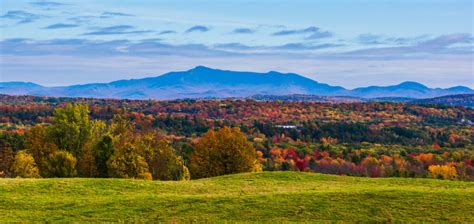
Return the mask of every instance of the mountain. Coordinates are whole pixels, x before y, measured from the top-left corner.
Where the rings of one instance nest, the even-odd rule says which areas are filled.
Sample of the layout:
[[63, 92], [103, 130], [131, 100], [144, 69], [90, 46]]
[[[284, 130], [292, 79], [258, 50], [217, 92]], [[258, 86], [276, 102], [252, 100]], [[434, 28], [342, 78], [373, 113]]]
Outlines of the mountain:
[[351, 90], [318, 82], [294, 73], [281, 73], [273, 71], [266, 73], [242, 72], [231, 71], [208, 68], [203, 66], [198, 66], [190, 70], [179, 72], [171, 72], [160, 76], [140, 79], [122, 80], [106, 83], [96, 83], [58, 87], [44, 87], [33, 83], [13, 82], [6, 82], [0, 83], [0, 94], [19, 95], [54, 96], [81, 97], [110, 98], [147, 99], [149, 98], [162, 99], [203, 98], [247, 97], [257, 95], [294, 95], [343, 96], [366, 98], [393, 97], [426, 98], [453, 94], [474, 93], [472, 89], [460, 86], [447, 89], [433, 89], [415, 82], [407, 82], [394, 86], [381, 87], [373, 86]]
[[429, 98], [442, 96], [447, 95], [459, 94], [468, 93], [474, 93], [472, 89], [462, 86], [453, 87], [445, 89], [437, 88], [430, 88], [426, 86], [416, 82], [404, 82], [397, 85], [381, 87], [382, 86], [372, 86], [361, 88], [357, 88], [352, 90], [352, 96], [362, 97], [367, 98], [385, 98], [389, 97], [400, 98], [400, 97], [407, 98]]
[[0, 93], [4, 94], [15, 95], [28, 95], [32, 93], [33, 92], [46, 90], [48, 88], [29, 82], [0, 82]]

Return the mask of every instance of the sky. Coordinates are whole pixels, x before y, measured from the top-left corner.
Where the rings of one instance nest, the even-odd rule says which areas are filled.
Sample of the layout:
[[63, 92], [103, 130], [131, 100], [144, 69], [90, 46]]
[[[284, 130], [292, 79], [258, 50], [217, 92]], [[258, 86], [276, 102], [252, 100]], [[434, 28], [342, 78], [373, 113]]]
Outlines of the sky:
[[392, 85], [407, 81], [416, 81], [431, 87], [448, 87], [460, 85], [474, 88], [474, 56], [473, 16], [474, 8], [472, 0], [330, 0], [261, 0], [257, 1], [239, 0], [86, 0], [76, 1], [0, 0], [0, 81], [26, 81], [48, 86], [58, 86], [158, 76], [167, 72], [188, 70], [198, 65], [227, 70], [264, 72], [273, 71], [297, 73], [320, 82], [351, 88], [374, 85]]

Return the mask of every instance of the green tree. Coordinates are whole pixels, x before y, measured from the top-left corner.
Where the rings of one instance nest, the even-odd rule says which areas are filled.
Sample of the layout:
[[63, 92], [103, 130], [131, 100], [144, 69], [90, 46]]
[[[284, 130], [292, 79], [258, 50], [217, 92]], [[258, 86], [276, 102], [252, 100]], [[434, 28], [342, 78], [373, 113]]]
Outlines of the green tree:
[[75, 157], [70, 153], [66, 151], [62, 150], [59, 150], [49, 156], [48, 161], [48, 170], [47, 168], [48, 177], [73, 177], [77, 175], [76, 167], [77, 161]]
[[95, 146], [93, 150], [93, 153], [99, 177], [109, 177], [108, 171], [107, 162], [113, 154], [114, 152], [114, 146], [113, 139], [111, 135], [104, 135], [100, 140]]
[[19, 151], [15, 156], [15, 158], [13, 164], [12, 163], [11, 169], [13, 176], [17, 177], [28, 178], [38, 178], [40, 177], [39, 172], [39, 170], [32, 155], [24, 151]]
[[184, 161], [181, 157], [176, 155], [175, 150], [168, 141], [162, 140], [157, 143], [153, 148], [153, 154], [150, 162], [149, 163], [151, 172], [154, 179], [163, 180], [189, 180], [190, 176], [188, 168], [185, 166]]
[[108, 174], [112, 177], [123, 178], [127, 178], [148, 179], [148, 180], [152, 179], [152, 175], [149, 171], [148, 165], [144, 157], [141, 156], [135, 145], [130, 143], [126, 143], [121, 147], [117, 148], [107, 163], [108, 170]]
[[245, 135], [237, 128], [224, 127], [216, 131], [211, 130], [206, 133], [195, 146], [193, 152], [190, 157], [190, 167], [191, 175], [195, 178], [201, 178], [243, 172], [249, 172], [253, 170], [257, 156], [252, 144], [247, 139]]
[[54, 116], [51, 128], [51, 136], [54, 141], [58, 147], [72, 153], [75, 157], [79, 156], [84, 145], [89, 139], [91, 135], [92, 123], [89, 119], [89, 109], [87, 105], [79, 104], [69, 104], [65, 107], [56, 109], [54, 113]]

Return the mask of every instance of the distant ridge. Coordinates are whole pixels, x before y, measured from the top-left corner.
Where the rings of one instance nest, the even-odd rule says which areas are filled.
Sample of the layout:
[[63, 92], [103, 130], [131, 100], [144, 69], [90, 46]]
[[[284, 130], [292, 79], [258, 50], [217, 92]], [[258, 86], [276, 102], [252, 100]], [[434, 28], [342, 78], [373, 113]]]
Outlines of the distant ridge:
[[414, 103], [435, 104], [441, 104], [459, 106], [464, 106], [474, 108], [474, 94], [459, 94], [457, 95], [451, 95], [445, 96], [426, 99], [420, 99], [412, 101]]
[[0, 82], [0, 93], [11, 95], [57, 96], [76, 97], [113, 98], [142, 99], [168, 99], [246, 97], [258, 95], [276, 96], [287, 95], [339, 96], [365, 98], [414, 98], [419, 99], [458, 94], [473, 94], [474, 90], [463, 86], [458, 86], [445, 89], [428, 87], [416, 82], [404, 82], [398, 85], [388, 86], [371, 86], [349, 90], [339, 86], [333, 86], [310, 79], [294, 73], [282, 73], [274, 71], [263, 73], [233, 71], [214, 69], [202, 66], [198, 66], [187, 71], [175, 72], [170, 72], [160, 76], [140, 79], [120, 80], [108, 83], [96, 83], [58, 87], [46, 87], [29, 82]]

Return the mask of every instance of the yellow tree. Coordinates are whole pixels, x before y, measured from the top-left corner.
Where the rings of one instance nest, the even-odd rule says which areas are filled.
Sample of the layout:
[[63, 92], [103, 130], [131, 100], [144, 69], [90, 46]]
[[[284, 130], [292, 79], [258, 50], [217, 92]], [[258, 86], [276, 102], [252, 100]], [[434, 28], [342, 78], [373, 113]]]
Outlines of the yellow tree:
[[34, 159], [32, 155], [24, 151], [20, 151], [15, 155], [15, 159], [12, 165], [11, 170], [13, 174], [15, 177], [32, 178], [36, 178], [40, 177], [38, 168], [37, 167]]

